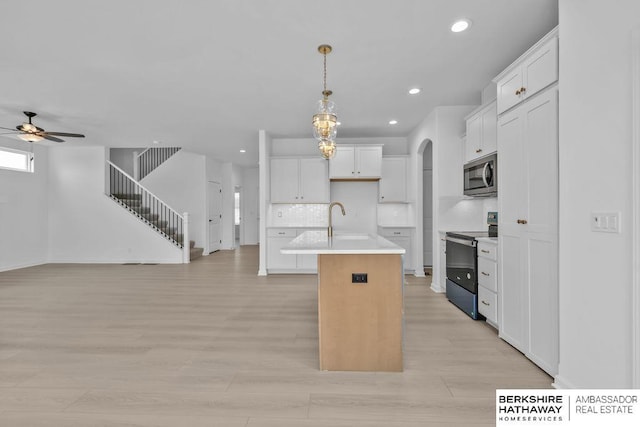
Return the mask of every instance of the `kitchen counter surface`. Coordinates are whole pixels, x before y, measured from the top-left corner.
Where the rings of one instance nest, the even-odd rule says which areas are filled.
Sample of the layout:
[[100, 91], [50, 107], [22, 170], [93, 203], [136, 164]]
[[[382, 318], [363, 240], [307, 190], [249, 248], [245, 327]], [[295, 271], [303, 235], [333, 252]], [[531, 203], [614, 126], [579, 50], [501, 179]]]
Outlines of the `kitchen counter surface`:
[[340, 233], [336, 232], [332, 238], [328, 238], [326, 230], [312, 231], [306, 231], [281, 248], [281, 254], [405, 254], [405, 249], [377, 235], [350, 233]]
[[498, 238], [496, 237], [479, 237], [475, 239], [480, 242], [484, 242], [488, 243], [497, 244], [498, 242]]

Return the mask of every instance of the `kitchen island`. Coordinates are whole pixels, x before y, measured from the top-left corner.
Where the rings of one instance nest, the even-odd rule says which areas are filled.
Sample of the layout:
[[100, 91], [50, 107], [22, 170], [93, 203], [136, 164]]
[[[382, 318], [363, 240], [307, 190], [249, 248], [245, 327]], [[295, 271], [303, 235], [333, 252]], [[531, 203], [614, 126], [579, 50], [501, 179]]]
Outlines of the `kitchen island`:
[[320, 369], [334, 371], [403, 371], [403, 276], [402, 255], [405, 249], [377, 235], [359, 234], [337, 234], [329, 238], [326, 230], [304, 232], [281, 249], [282, 254], [316, 254], [318, 258], [318, 308]]

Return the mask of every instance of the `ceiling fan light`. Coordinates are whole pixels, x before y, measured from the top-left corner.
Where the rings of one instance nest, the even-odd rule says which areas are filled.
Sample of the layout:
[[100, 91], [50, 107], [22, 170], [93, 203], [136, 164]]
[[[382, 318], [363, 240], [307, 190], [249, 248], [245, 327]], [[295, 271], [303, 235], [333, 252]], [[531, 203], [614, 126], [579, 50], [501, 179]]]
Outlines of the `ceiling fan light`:
[[18, 137], [24, 141], [33, 143], [34, 142], [38, 142], [43, 140], [44, 139], [42, 136], [35, 134], [27, 133], [23, 133], [25, 134], [19, 134]]
[[26, 123], [22, 123], [21, 128], [23, 131], [28, 132], [33, 132], [37, 131], [37, 128], [31, 123], [30, 123], [24, 122]]

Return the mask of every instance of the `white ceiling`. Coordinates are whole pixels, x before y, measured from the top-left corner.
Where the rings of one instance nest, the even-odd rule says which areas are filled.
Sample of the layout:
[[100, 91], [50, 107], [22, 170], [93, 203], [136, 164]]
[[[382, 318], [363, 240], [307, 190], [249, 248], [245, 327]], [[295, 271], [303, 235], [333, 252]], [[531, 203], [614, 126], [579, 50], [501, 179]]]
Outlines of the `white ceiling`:
[[[242, 165], [257, 165], [259, 128], [267, 130], [273, 137], [311, 137], [310, 122], [322, 90], [322, 58], [316, 47], [326, 42], [335, 48], [327, 58], [327, 87], [333, 90], [339, 118], [338, 143], [342, 137], [405, 136], [436, 106], [480, 104], [480, 91], [496, 75], [557, 24], [557, 0], [260, 0], [113, 0], [105, 1], [67, 0], [2, 0], [0, 19], [0, 126], [13, 127], [23, 122], [22, 110], [37, 111], [36, 124], [46, 130], [85, 133], [85, 140], [67, 139], [66, 145], [102, 145], [114, 147], [147, 147], [156, 139], [166, 146], [176, 146]], [[448, 27], [458, 17], [470, 18], [474, 24], [468, 32], [455, 34]], [[414, 85], [423, 88], [419, 95], [409, 96], [406, 91]], [[400, 121], [396, 126], [387, 125], [390, 118]]]

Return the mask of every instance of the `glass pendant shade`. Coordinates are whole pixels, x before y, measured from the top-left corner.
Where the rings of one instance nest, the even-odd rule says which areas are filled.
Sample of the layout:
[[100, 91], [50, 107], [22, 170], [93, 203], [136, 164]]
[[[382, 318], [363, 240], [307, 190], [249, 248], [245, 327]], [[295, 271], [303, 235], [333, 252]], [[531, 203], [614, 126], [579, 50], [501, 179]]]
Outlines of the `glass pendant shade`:
[[336, 152], [336, 145], [334, 141], [332, 140], [322, 140], [318, 143], [318, 147], [321, 153], [323, 158], [328, 160], [334, 157]]
[[314, 115], [312, 120], [313, 128], [313, 134], [314, 138], [320, 141], [323, 140], [334, 140], [337, 133], [337, 117], [335, 113], [335, 103], [327, 99], [323, 99], [318, 102], [317, 114]]
[[24, 141], [29, 142], [38, 142], [44, 139], [42, 136], [34, 134], [26, 133], [24, 134], [19, 134], [18, 137]]

